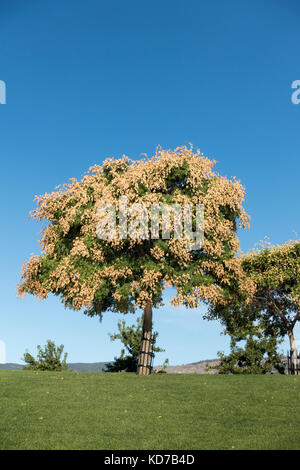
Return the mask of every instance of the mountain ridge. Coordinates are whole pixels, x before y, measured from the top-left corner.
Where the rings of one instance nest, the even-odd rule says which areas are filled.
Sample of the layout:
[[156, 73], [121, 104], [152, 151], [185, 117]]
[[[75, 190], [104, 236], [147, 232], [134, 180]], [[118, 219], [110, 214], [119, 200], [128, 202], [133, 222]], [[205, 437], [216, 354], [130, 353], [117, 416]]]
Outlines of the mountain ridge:
[[[177, 365], [167, 367], [166, 371], [170, 373], [180, 373], [185, 370], [188, 372], [205, 373], [206, 364], [210, 363], [212, 366], [217, 360], [215, 359], [208, 359], [187, 364]], [[83, 363], [79, 362], [73, 363], [68, 363], [68, 368], [73, 370], [76, 372], [101, 372], [105, 369], [105, 365], [113, 362], [114, 361], [108, 362]], [[0, 370], [22, 370], [24, 366], [20, 364], [14, 363], [7, 363], [5, 364], [0, 364]], [[161, 370], [163, 366], [159, 365], [152, 368], [157, 371]]]

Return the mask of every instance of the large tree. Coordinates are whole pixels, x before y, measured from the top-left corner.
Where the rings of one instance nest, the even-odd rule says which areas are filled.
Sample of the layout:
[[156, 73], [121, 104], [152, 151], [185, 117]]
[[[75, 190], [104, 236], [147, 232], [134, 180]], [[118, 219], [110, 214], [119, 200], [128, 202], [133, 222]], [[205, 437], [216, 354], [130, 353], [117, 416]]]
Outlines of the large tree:
[[[158, 148], [154, 157], [133, 161], [124, 156], [119, 160], [108, 159], [100, 166], [95, 164], [80, 181], [73, 179], [55, 192], [36, 197], [37, 207], [31, 214], [34, 219], [47, 221], [40, 240], [42, 255], [32, 257], [24, 264], [19, 291], [20, 296], [29, 293], [44, 299], [51, 293], [58, 295], [66, 306], [76, 310], [83, 309], [88, 316], [101, 315], [106, 311], [129, 313], [143, 308], [143, 337], [138, 372], [147, 375], [149, 371], [148, 354], [151, 350], [152, 308], [160, 305], [163, 291], [167, 286], [176, 287], [176, 296], [171, 300], [174, 305], [184, 304], [190, 307], [197, 307], [202, 300], [224, 305], [231, 301], [232, 295], [238, 290], [245, 293], [247, 287], [240, 264], [235, 256], [240, 244], [236, 234], [238, 225], [245, 227], [248, 223], [248, 217], [243, 208], [244, 189], [238, 180], [221, 176], [212, 170], [215, 163], [191, 148], [180, 147], [172, 151]], [[191, 206], [192, 230], [196, 228], [197, 219], [196, 204], [204, 205], [204, 244], [200, 247], [191, 247], [190, 234], [178, 235], [175, 217], [171, 217], [169, 239], [162, 229], [162, 222], [154, 232], [150, 222], [137, 226], [138, 237], [129, 237], [124, 228], [124, 211], [128, 210], [128, 223], [134, 225], [137, 220], [131, 210], [134, 204], [140, 205], [135, 207], [149, 214], [154, 206], [166, 205], [182, 209], [184, 203]], [[100, 209], [106, 206], [115, 209], [116, 223], [109, 223], [105, 238], [102, 231], [99, 239], [99, 224], [104, 216]]]
[[281, 245], [273, 245], [268, 242], [262, 243], [260, 248], [253, 250], [239, 259], [245, 276], [254, 287], [253, 292], [246, 303], [239, 294], [229, 305], [219, 304], [211, 305], [209, 317], [221, 319], [226, 328], [228, 333], [235, 336], [238, 329], [251, 332], [254, 326], [260, 325], [269, 338], [275, 336], [279, 339], [285, 335], [289, 338], [292, 363], [295, 371], [297, 363], [297, 352], [294, 334], [295, 325], [300, 319], [300, 241], [291, 241]]

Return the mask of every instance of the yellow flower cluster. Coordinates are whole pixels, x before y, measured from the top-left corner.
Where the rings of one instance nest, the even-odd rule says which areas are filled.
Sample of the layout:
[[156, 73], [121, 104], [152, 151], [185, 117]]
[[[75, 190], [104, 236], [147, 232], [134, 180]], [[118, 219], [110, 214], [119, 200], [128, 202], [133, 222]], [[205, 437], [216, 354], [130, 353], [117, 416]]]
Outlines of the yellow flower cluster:
[[[198, 150], [184, 146], [171, 150], [164, 150], [159, 147], [153, 157], [134, 161], [125, 156], [118, 160], [108, 159], [101, 165], [93, 165], [80, 181], [74, 178], [54, 192], [36, 197], [37, 207], [31, 214], [34, 219], [47, 221], [40, 240], [42, 257], [32, 257], [24, 266], [18, 291], [21, 296], [28, 292], [44, 299], [50, 291], [63, 294], [63, 300], [77, 309], [84, 308], [90, 309], [95, 303], [96, 292], [104, 286], [111, 291], [111, 296], [118, 302], [122, 301], [118, 289], [125, 283], [131, 284], [131, 294], [137, 306], [143, 306], [154, 298], [158, 286], [175, 286], [178, 292], [174, 304], [184, 303], [196, 307], [202, 299], [213, 302], [224, 300], [223, 290], [236, 278], [242, 288], [247, 288], [240, 261], [234, 258], [221, 261], [225, 246], [231, 250], [233, 257], [239, 248], [235, 224], [226, 215], [226, 211], [233, 212], [240, 226], [246, 227], [250, 220], [242, 205], [245, 191], [239, 180], [222, 177], [213, 171], [214, 161], [207, 158]], [[149, 244], [147, 255], [158, 269], [151, 269], [142, 266], [135, 272], [129, 267], [121, 267], [117, 264], [118, 254], [125, 250], [136, 253], [145, 250], [145, 241], [141, 238], [126, 240], [114, 238], [103, 241], [97, 238], [96, 229], [99, 222], [97, 211], [100, 204], [112, 204], [118, 212], [119, 197], [126, 195], [128, 204], [140, 203], [149, 209], [152, 204], [163, 204], [172, 197], [172, 204], [202, 204], [204, 208], [204, 235], [203, 256], [196, 264], [192, 250], [188, 250], [184, 239], [174, 239], [171, 232], [171, 239], [165, 240], [166, 248]], [[205, 276], [208, 271], [215, 279], [214, 283], [200, 283], [186, 293], [184, 287], [195, 276]], [[173, 176], [183, 168], [189, 168], [183, 184], [177, 186]], [[172, 260], [176, 270], [165, 269]], [[149, 228], [149, 241], [152, 236]]]

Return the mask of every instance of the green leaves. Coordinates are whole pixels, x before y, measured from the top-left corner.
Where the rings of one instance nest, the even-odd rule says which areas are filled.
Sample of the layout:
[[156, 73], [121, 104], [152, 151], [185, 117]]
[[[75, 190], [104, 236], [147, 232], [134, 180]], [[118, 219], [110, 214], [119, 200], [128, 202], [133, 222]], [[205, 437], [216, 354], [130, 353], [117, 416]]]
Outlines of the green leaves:
[[[176, 287], [178, 302], [194, 307], [200, 296], [206, 301], [230, 301], [230, 288], [233, 278], [240, 282], [240, 267], [236, 264], [225, 264], [234, 258], [238, 246], [236, 234], [236, 219], [246, 222], [247, 216], [242, 206], [244, 190], [240, 183], [213, 173], [212, 168], [215, 162], [205, 158], [201, 152], [184, 146], [171, 150], [158, 149], [153, 157], [133, 161], [124, 156], [118, 160], [106, 159], [101, 166], [92, 166], [81, 180], [73, 179], [57, 191], [37, 198], [38, 209], [32, 212], [35, 219], [49, 221], [43, 232], [41, 246], [46, 252], [38, 258], [31, 258], [26, 264], [18, 290], [21, 296], [28, 292], [45, 299], [49, 292], [61, 295], [64, 305], [78, 310], [82, 308], [89, 315], [102, 314], [106, 309], [110, 311], [133, 311], [135, 306], [144, 308], [147, 303], [157, 304], [166, 285]], [[175, 217], [170, 217], [170, 239], [162, 240], [162, 228], [159, 222], [159, 240], [151, 239], [151, 207], [165, 204], [180, 204], [183, 212], [185, 203], [192, 207], [191, 228], [196, 229], [196, 204], [204, 205], [204, 247], [190, 253], [184, 240], [175, 238]], [[120, 220], [127, 224], [132, 222], [132, 215], [128, 218], [120, 213], [120, 196], [127, 196], [127, 208], [134, 204], [142, 204], [148, 215], [141, 238], [118, 238]], [[115, 209], [116, 220], [109, 226], [111, 238], [99, 239], [96, 232], [100, 222], [98, 210], [102, 203]]]
[[[221, 352], [217, 354], [221, 362], [214, 368], [217, 368], [220, 374], [264, 374], [269, 373], [274, 369], [281, 373], [284, 373], [284, 368], [282, 364], [281, 357], [277, 351], [278, 341], [276, 335], [272, 336], [268, 336], [263, 334], [253, 327], [252, 328], [240, 335], [231, 337], [231, 353], [227, 356]], [[243, 347], [238, 345], [241, 341], [245, 343]]]
[[[123, 371], [130, 372], [136, 372], [138, 363], [138, 358], [140, 350], [140, 346], [142, 337], [142, 333], [143, 317], [138, 317], [135, 324], [127, 327], [124, 320], [118, 322], [118, 327], [119, 333], [110, 334], [111, 341], [120, 340], [124, 347], [121, 351], [120, 357], [114, 359], [113, 364], [107, 364], [105, 372], [119, 372]], [[153, 334], [153, 343], [152, 352], [164, 352], [164, 350], [154, 344], [159, 333], [155, 332]], [[126, 350], [128, 354], [125, 355]]]
[[[255, 283], [255, 290], [252, 297], [247, 299], [238, 291], [238, 287], [233, 278], [230, 286], [235, 295], [235, 301], [225, 306], [218, 304], [210, 307], [209, 317], [220, 319], [226, 329], [226, 333], [231, 336], [231, 353], [227, 356], [220, 353], [221, 364], [219, 370], [223, 373], [265, 373], [270, 371], [272, 367], [278, 367], [282, 371], [280, 364], [280, 358], [276, 350], [285, 335], [293, 335], [293, 329], [299, 317], [300, 309], [300, 243], [296, 241], [279, 246], [263, 245], [261, 249], [243, 256], [241, 260], [243, 270], [249, 281]], [[238, 344], [244, 342], [243, 347]]]
[[175, 190], [173, 189], [179, 188], [185, 185], [186, 180], [189, 175], [190, 171], [189, 163], [185, 160], [182, 165], [177, 167], [173, 167], [166, 178], [166, 185], [168, 192], [171, 192]]
[[46, 345], [44, 349], [37, 345], [38, 353], [36, 360], [27, 350], [24, 354], [23, 359], [27, 366], [24, 366], [24, 369], [31, 370], [44, 370], [59, 371], [63, 371], [68, 369], [66, 362], [67, 358], [67, 353], [65, 353], [63, 359], [61, 359], [63, 352], [64, 346], [62, 345], [56, 348], [54, 341], [48, 340]]

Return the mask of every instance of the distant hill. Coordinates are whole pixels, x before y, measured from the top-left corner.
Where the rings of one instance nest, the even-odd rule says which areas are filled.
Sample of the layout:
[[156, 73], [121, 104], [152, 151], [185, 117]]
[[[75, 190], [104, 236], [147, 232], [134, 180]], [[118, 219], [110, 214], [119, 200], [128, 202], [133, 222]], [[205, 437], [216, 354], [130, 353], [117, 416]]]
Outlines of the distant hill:
[[[168, 366], [165, 371], [170, 374], [215, 374], [219, 372], [215, 369], [212, 367], [218, 365], [219, 361], [218, 359], [209, 359], [192, 363], [172, 366]], [[97, 362], [95, 363], [69, 363], [68, 365], [69, 369], [72, 369], [76, 372], [101, 372], [105, 369], [105, 365], [111, 362]], [[19, 370], [23, 368], [23, 365], [12, 363], [5, 364], [0, 364], [0, 369], [11, 370]], [[154, 366], [154, 371], [159, 372], [162, 368], [162, 366]], [[286, 365], [286, 357], [283, 357], [282, 363]], [[275, 369], [271, 372], [276, 374], [278, 373]], [[211, 369], [207, 370], [207, 366], [211, 366]]]
[[[171, 366], [166, 366], [166, 372], [170, 374], [215, 374], [219, 372], [212, 367], [218, 365], [219, 361], [218, 359], [210, 359], [186, 364]], [[162, 366], [154, 366], [154, 371], [158, 372], [162, 370]], [[207, 367], [211, 367], [213, 369], [207, 369]]]
[[[107, 362], [98, 362], [94, 363], [69, 363], [68, 365], [69, 369], [72, 369], [77, 372], [103, 372], [105, 365], [109, 363]], [[19, 364], [13, 363], [9, 363], [5, 364], [0, 364], [0, 370], [19, 370], [23, 369], [24, 366]]]
[[110, 362], [99, 362], [95, 363], [71, 363], [67, 366], [77, 372], [101, 372], [105, 369], [105, 365], [109, 363]]
[[4, 364], [0, 364], [0, 371], [1, 369], [10, 370], [19, 370], [23, 368], [23, 366], [19, 364], [11, 363], [8, 363]]
[[[211, 365], [215, 365], [218, 361], [215, 359], [211, 360], [199, 361], [198, 362], [187, 364], [172, 366], [168, 366], [166, 370], [169, 373], [207, 373], [206, 368], [207, 364]], [[106, 364], [109, 364], [109, 362], [96, 362], [94, 363], [68, 363], [68, 367], [73, 370], [77, 372], [103, 372]], [[20, 364], [12, 363], [8, 363], [6, 364], [0, 364], [0, 369], [7, 370], [21, 370], [24, 366]], [[154, 366], [154, 370], [158, 371], [161, 370], [162, 366]], [[211, 371], [210, 373], [216, 373]]]
[[[166, 370], [169, 373], [198, 373], [202, 374], [207, 372], [206, 367], [208, 365], [212, 366], [218, 363], [217, 359], [210, 360], [200, 361], [188, 364], [177, 365], [173, 366], [168, 366]], [[68, 367], [76, 372], [101, 372], [105, 369], [105, 365], [110, 362], [97, 362], [95, 363], [68, 363]], [[0, 364], [0, 369], [13, 370], [19, 370], [23, 368], [23, 365], [12, 363], [5, 364]], [[158, 371], [162, 369], [162, 366], [154, 366], [154, 370]], [[207, 373], [217, 373], [216, 372], [218, 371], [212, 370]]]

